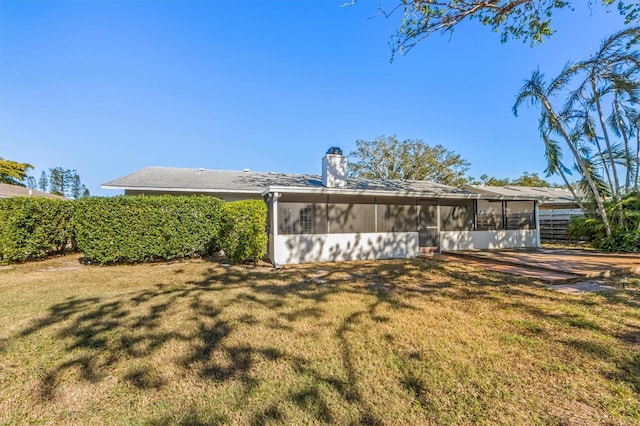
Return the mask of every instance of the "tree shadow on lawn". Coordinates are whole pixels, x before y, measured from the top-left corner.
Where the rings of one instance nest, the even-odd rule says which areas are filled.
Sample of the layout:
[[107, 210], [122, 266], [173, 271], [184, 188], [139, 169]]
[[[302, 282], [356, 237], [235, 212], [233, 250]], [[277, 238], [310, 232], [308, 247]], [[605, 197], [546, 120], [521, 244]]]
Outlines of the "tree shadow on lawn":
[[[113, 299], [92, 298], [72, 298], [51, 306], [47, 314], [19, 333], [14, 339], [24, 338], [40, 331], [50, 330], [63, 347], [65, 357], [42, 374], [38, 394], [41, 401], [55, 401], [59, 387], [74, 373], [85, 382], [98, 383], [123, 365], [131, 364], [120, 377], [140, 390], [160, 390], [168, 385], [161, 366], [139, 365], [134, 362], [156, 354], [171, 341], [187, 345], [187, 353], [169, 362], [186, 374], [195, 374], [200, 379], [223, 383], [231, 381], [241, 384], [242, 392], [239, 398], [245, 402], [263, 381], [253, 373], [257, 363], [284, 363], [299, 375], [306, 377], [305, 386], [288, 389], [285, 398], [268, 403], [252, 414], [251, 424], [261, 424], [271, 421], [287, 421], [282, 404], [292, 404], [318, 422], [337, 422], [325, 397], [327, 388], [359, 413], [357, 422], [364, 424], [383, 424], [378, 409], [364, 396], [349, 334], [360, 331], [364, 319], [383, 323], [387, 317], [378, 313], [381, 307], [399, 311], [416, 309], [411, 303], [412, 298], [449, 298], [458, 300], [501, 299], [510, 293], [523, 297], [540, 297], [539, 292], [529, 292], [530, 279], [507, 285], [493, 276], [447, 270], [438, 263], [408, 261], [399, 263], [378, 262], [285, 269], [281, 271], [210, 267], [203, 279], [175, 285], [159, 284], [144, 290], [123, 294]], [[320, 321], [328, 308], [330, 300], [337, 295], [352, 298], [362, 298], [364, 302], [334, 325], [343, 376], [328, 374], [313, 366], [308, 358], [272, 345], [267, 341], [245, 344], [230, 343], [239, 326], [261, 326], [295, 334], [293, 325], [304, 320]], [[177, 414], [150, 421], [154, 424], [180, 423], [200, 419], [197, 413], [184, 417]], [[401, 378], [408, 393], [424, 406], [415, 377]], [[451, 278], [420, 282], [425, 270], [432, 270]], [[523, 304], [519, 309], [527, 309], [536, 316], [547, 317], [548, 313]], [[252, 315], [251, 305], [274, 314], [270, 317]], [[626, 379], [638, 386], [637, 365], [631, 367], [634, 376]], [[418, 273], [417, 283], [407, 284], [403, 279]], [[173, 316], [184, 325], [180, 328], [166, 322]], [[215, 421], [225, 422], [224, 416]]]
[[[336, 273], [333, 269], [325, 272], [301, 274], [297, 272], [254, 272], [243, 270], [210, 271], [202, 280], [176, 285], [158, 284], [150, 288], [109, 299], [97, 297], [68, 299], [49, 307], [47, 314], [21, 331], [11, 340], [22, 339], [41, 332], [51, 333], [63, 348], [64, 356], [42, 374], [37, 395], [41, 401], [54, 402], [61, 385], [75, 379], [96, 384], [122, 366], [155, 354], [170, 341], [187, 343], [188, 352], [178, 360], [171, 361], [186, 372], [196, 372], [200, 378], [220, 382], [232, 380], [242, 383], [245, 397], [251, 393], [261, 381], [251, 373], [256, 361], [285, 361], [296, 371], [312, 378], [313, 383], [323, 383], [334, 388], [348, 400], [360, 405], [363, 419], [371, 419], [370, 408], [355, 388], [356, 374], [351, 364], [348, 343], [342, 333], [356, 317], [373, 311], [377, 305], [384, 303], [397, 309], [411, 308], [392, 298], [382, 289], [350, 288], [340, 272]], [[238, 323], [252, 325], [262, 321], [264, 326], [290, 331], [290, 327], [265, 319], [258, 319], [247, 312], [232, 319], [224, 313], [232, 307], [256, 305], [277, 314], [276, 319], [286, 324], [306, 319], [317, 319], [323, 315], [326, 301], [333, 295], [350, 293], [355, 297], [374, 296], [374, 302], [364, 311], [349, 316], [338, 334], [349, 381], [345, 382], [325, 376], [308, 365], [308, 360], [262, 342], [258, 345], [225, 344], [225, 340], [233, 334]], [[132, 365], [120, 377], [137, 389], [161, 390], [168, 383], [157, 367]], [[292, 391], [288, 398], [322, 422], [332, 418], [316, 384], [307, 389]], [[185, 322], [185, 327], [167, 327], [166, 320], [176, 315], [176, 308]], [[254, 416], [255, 423], [277, 413], [279, 408], [275, 406]], [[299, 299], [314, 302], [311, 306], [294, 307]], [[293, 282], [287, 285], [267, 283], [275, 278], [280, 282]]]

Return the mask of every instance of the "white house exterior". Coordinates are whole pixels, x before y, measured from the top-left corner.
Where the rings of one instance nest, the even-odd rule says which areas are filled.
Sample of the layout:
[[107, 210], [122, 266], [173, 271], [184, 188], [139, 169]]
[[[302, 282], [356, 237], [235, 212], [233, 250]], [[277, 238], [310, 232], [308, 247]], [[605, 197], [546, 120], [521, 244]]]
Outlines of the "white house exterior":
[[347, 159], [336, 149], [332, 149], [323, 159], [322, 175], [300, 175], [272, 173], [150, 167], [104, 184], [105, 189], [124, 189], [126, 195], [153, 194], [205, 194], [231, 201], [241, 199], [264, 199], [268, 206], [268, 257], [274, 265], [315, 262], [393, 258], [408, 258], [440, 251], [526, 247], [538, 247], [540, 243], [537, 202], [535, 197], [483, 195], [479, 193], [426, 181], [366, 179], [348, 177], [346, 173]]

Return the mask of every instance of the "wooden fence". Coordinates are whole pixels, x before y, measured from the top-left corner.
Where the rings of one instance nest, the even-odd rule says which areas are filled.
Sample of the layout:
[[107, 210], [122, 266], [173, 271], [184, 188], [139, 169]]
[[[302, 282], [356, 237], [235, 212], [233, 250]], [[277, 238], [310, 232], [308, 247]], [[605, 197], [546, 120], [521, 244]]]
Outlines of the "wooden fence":
[[540, 209], [539, 214], [540, 230], [541, 242], [553, 242], [558, 243], [582, 241], [582, 239], [577, 239], [569, 237], [568, 232], [571, 217], [584, 215], [580, 209]]

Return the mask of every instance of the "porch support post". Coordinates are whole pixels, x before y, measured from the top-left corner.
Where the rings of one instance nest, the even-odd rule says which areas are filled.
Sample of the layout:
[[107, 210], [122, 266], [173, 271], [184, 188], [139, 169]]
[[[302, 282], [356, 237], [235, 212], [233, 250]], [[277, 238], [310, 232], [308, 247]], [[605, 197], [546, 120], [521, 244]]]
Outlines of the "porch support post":
[[273, 266], [277, 268], [281, 266], [276, 262], [277, 256], [276, 249], [277, 245], [276, 242], [278, 234], [278, 198], [280, 197], [280, 193], [275, 192], [270, 194], [271, 201], [270, 205], [271, 209], [271, 225], [270, 223], [271, 234], [270, 251], [269, 256], [272, 262]]
[[536, 231], [536, 247], [541, 247], [541, 237], [540, 229], [539, 208], [539, 202], [536, 200], [534, 200], [534, 216]]

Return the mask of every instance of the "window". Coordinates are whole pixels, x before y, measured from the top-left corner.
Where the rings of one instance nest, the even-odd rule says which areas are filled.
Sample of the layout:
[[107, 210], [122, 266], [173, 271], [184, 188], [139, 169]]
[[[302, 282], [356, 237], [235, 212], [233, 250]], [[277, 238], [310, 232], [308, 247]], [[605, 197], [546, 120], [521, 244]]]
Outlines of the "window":
[[381, 204], [377, 206], [378, 210], [378, 232], [417, 232], [417, 205], [403, 205]]
[[376, 232], [375, 215], [375, 197], [370, 197], [343, 195], [330, 195], [328, 198], [328, 225], [330, 233], [367, 233]]
[[326, 209], [325, 204], [317, 203], [302, 203], [281, 202], [277, 203], [278, 209], [278, 233], [283, 234], [311, 234], [326, 233]]
[[420, 207], [419, 224], [421, 228], [429, 227], [433, 228], [437, 228], [438, 224], [438, 208], [437, 203], [433, 202], [421, 202]]
[[330, 233], [364, 233], [375, 232], [375, 204], [335, 204], [331, 203], [329, 206], [329, 212], [328, 216]]
[[510, 230], [531, 229], [535, 229], [534, 201], [498, 201], [478, 200], [476, 219], [476, 230], [498, 230], [505, 229]]
[[535, 229], [534, 202], [532, 201], [507, 201], [505, 208], [507, 229], [511, 230], [524, 229]]
[[469, 200], [455, 201], [445, 201], [446, 205], [440, 205], [440, 227], [441, 231], [469, 231], [473, 230], [474, 216], [473, 201]]
[[501, 201], [478, 200], [477, 204], [476, 225], [476, 230], [480, 230], [484, 231], [489, 230], [499, 230], [503, 229], [503, 202]]

